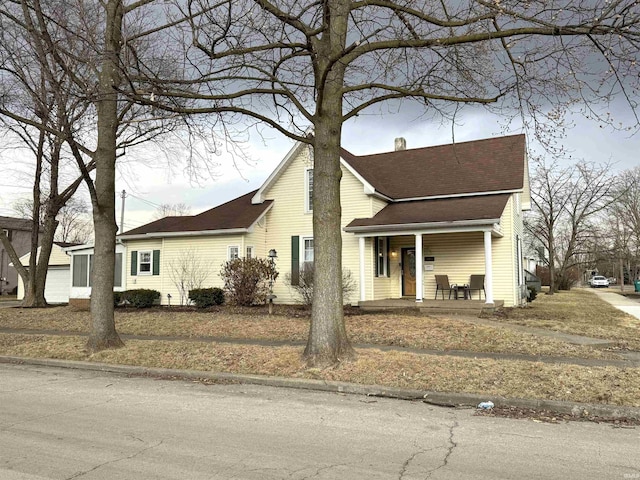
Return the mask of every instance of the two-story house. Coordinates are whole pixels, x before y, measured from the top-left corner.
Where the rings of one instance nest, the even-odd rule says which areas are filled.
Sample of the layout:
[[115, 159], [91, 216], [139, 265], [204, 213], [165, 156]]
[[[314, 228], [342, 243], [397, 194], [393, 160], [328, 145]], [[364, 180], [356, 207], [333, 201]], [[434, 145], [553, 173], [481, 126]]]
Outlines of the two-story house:
[[[525, 282], [522, 261], [522, 213], [530, 204], [525, 135], [515, 135], [425, 148], [405, 149], [404, 139], [397, 139], [395, 151], [358, 157], [343, 149], [341, 157], [342, 176], [341, 187], [343, 263], [357, 283], [357, 293], [346, 301], [356, 304], [362, 301], [392, 298], [409, 298], [419, 302], [436, 297], [436, 275], [447, 275], [451, 283], [468, 283], [471, 275], [484, 275], [484, 301], [491, 306], [496, 300], [508, 307], [524, 302]], [[253, 256], [266, 257], [271, 249], [277, 250], [277, 266], [282, 278], [287, 272], [294, 278], [304, 262], [313, 262], [314, 244], [312, 224], [313, 206], [313, 148], [297, 142], [259, 189], [197, 215], [186, 217], [168, 217], [118, 235], [124, 260], [122, 288], [151, 288], [161, 291], [163, 304], [180, 296], [171, 273], [186, 252], [209, 269], [206, 286], [223, 286], [219, 275], [221, 263], [232, 258]], [[273, 290], [279, 303], [295, 303], [295, 292], [279, 278]], [[88, 298], [86, 289], [72, 293], [71, 298]]]

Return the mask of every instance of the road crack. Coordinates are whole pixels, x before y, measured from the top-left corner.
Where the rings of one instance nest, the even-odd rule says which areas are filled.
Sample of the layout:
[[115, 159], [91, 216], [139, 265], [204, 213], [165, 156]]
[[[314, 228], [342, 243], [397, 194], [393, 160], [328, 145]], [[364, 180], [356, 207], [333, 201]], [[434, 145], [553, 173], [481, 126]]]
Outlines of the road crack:
[[141, 449], [129, 455], [124, 456], [107, 461], [95, 466], [90, 469], [83, 471], [77, 472], [64, 480], [72, 480], [83, 476], [105, 466], [125, 460], [129, 460], [141, 455], [147, 451], [155, 448], [163, 444], [164, 440], [160, 440], [160, 441], [154, 444]]
[[432, 470], [427, 473], [425, 480], [430, 479], [435, 472], [447, 466], [450, 458], [454, 450], [457, 446], [457, 442], [454, 441], [454, 429], [459, 426], [457, 420], [454, 420], [452, 425], [449, 428], [448, 446], [445, 455], [441, 464]]
[[401, 467], [398, 478], [398, 480], [402, 480], [404, 477], [409, 466], [412, 462], [418, 455], [422, 454], [431, 449], [422, 449], [415, 451], [411, 456], [407, 458]]

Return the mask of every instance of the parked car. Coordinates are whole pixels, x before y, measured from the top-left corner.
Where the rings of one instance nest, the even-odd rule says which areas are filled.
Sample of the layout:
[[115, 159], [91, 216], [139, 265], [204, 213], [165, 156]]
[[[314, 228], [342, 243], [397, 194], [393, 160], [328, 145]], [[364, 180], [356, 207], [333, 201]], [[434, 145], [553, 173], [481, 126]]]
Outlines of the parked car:
[[589, 281], [590, 286], [593, 288], [605, 287], [609, 287], [609, 281], [606, 277], [602, 276], [593, 276]]

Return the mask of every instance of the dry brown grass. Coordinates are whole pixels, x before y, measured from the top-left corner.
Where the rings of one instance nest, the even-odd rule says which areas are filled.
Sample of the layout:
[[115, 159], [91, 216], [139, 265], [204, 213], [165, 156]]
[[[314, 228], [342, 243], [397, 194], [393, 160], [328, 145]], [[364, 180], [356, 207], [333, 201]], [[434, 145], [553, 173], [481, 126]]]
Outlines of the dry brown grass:
[[640, 368], [588, 367], [533, 362], [474, 359], [371, 350], [360, 350], [356, 360], [330, 369], [307, 369], [301, 359], [301, 347], [269, 347], [195, 342], [157, 341], [128, 341], [124, 348], [88, 355], [83, 352], [84, 339], [80, 337], [53, 337], [29, 335], [0, 335], [0, 354], [90, 361], [164, 368], [189, 369], [214, 372], [229, 372], [331, 380], [424, 390], [477, 393], [491, 397], [496, 395], [510, 397], [535, 398], [593, 403], [604, 403], [640, 407]]
[[529, 304], [528, 308], [519, 308], [505, 309], [504, 316], [497, 315], [493, 319], [508, 323], [546, 329], [568, 333], [613, 340], [633, 350], [640, 350], [640, 321], [603, 301], [592, 292], [582, 289], [573, 289], [569, 291], [562, 291], [553, 295], [539, 294], [536, 300]]
[[[388, 314], [369, 314], [365, 315], [348, 315], [345, 320], [351, 342], [446, 351], [451, 350], [492, 353], [510, 353], [536, 355], [615, 359], [621, 357], [612, 353], [507, 329], [475, 324], [453, 319], [410, 315]], [[305, 341], [308, 335], [309, 320], [304, 311], [293, 309], [283, 310], [280, 315], [267, 316], [262, 309], [217, 309], [209, 312], [193, 311], [181, 311], [177, 309], [151, 309], [147, 310], [117, 310], [116, 315], [117, 330], [123, 334], [173, 336], [194, 338], [207, 337], [266, 340]], [[90, 319], [89, 313], [75, 311], [67, 307], [57, 307], [46, 309], [0, 309], [0, 327], [36, 330], [59, 330], [71, 332], [87, 332]]]

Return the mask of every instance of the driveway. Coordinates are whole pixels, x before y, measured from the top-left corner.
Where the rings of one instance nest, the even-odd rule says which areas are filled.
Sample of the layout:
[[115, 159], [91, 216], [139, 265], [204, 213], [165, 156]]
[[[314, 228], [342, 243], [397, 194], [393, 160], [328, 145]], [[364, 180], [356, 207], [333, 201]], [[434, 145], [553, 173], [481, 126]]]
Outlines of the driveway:
[[416, 402], [243, 385], [205, 385], [198, 383], [127, 377], [99, 372], [0, 364], [0, 479], [9, 480], [80, 479], [86, 480], [111, 479], [319, 479], [548, 479], [566, 478], [599, 479], [640, 478], [640, 458], [637, 454], [639, 430], [616, 428], [609, 424], [579, 423], [544, 424], [532, 421], [474, 416], [471, 409], [447, 409]]

